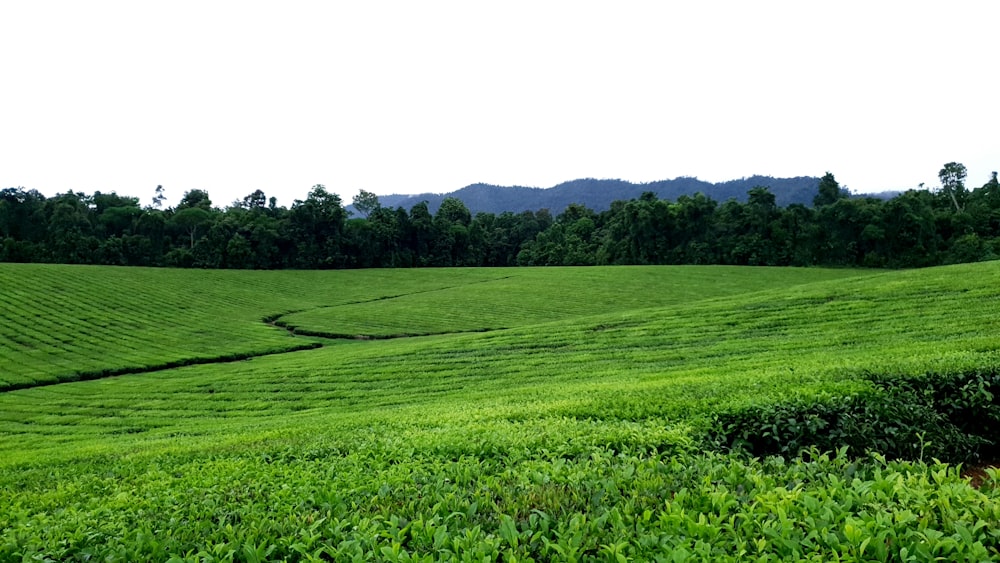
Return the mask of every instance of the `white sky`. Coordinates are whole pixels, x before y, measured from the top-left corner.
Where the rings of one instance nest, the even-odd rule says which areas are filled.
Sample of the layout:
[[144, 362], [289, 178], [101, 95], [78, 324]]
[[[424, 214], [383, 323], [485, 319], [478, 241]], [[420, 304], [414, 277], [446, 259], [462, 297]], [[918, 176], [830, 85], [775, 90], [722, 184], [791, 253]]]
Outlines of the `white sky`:
[[856, 193], [934, 185], [941, 165], [955, 160], [968, 166], [968, 187], [980, 187], [1000, 165], [1000, 80], [1000, 2], [810, 2], [354, 1], [88, 1], [0, 0], [0, 188], [22, 186], [50, 195], [66, 191], [113, 191], [149, 202], [156, 184], [163, 184], [171, 204], [189, 189], [206, 189], [216, 205], [224, 206], [260, 188], [286, 206], [320, 182], [349, 204], [359, 189], [385, 194], [453, 191], [474, 182], [545, 187], [581, 177], [618, 178], [639, 182], [690, 176], [716, 182], [757, 174], [785, 177], [831, 173]]

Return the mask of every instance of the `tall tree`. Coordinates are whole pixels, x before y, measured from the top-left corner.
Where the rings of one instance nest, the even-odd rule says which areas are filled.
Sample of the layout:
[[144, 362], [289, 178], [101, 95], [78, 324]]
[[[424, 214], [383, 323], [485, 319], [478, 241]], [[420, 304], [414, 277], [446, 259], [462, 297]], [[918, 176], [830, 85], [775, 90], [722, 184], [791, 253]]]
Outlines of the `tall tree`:
[[434, 219], [434, 225], [435, 244], [432, 251], [433, 255], [432, 264], [438, 266], [467, 266], [471, 249], [469, 228], [471, 221], [471, 213], [462, 201], [456, 198], [450, 197], [443, 200]]
[[91, 207], [92, 198], [82, 193], [67, 192], [46, 200], [45, 209], [49, 219], [48, 226], [49, 246], [54, 260], [64, 263], [89, 263], [95, 260], [95, 252], [100, 243], [93, 235], [93, 228]]
[[817, 194], [814, 198], [813, 203], [815, 207], [819, 207], [834, 204], [838, 199], [843, 199], [849, 196], [848, 192], [840, 187], [833, 174], [828, 171], [819, 181]]
[[443, 200], [435, 216], [436, 220], [443, 221], [452, 224], [459, 224], [468, 227], [471, 221], [471, 213], [464, 203], [459, 198], [449, 197]]
[[434, 232], [433, 217], [430, 213], [427, 201], [421, 201], [410, 208], [407, 236], [407, 243], [417, 265], [422, 266], [430, 265], [431, 259], [431, 247], [434, 242]]
[[1000, 189], [1000, 180], [998, 180], [998, 171], [991, 171], [991, 179], [984, 186], [984, 188], [993, 189]]
[[716, 251], [718, 246], [716, 232], [716, 210], [718, 205], [716, 201], [699, 192], [693, 196], [681, 195], [673, 206], [676, 219], [676, 245], [674, 253], [676, 257], [676, 262], [690, 264], [711, 264], [717, 261]]
[[967, 176], [967, 171], [965, 166], [959, 163], [954, 162], [946, 163], [939, 173], [939, 178], [941, 182], [942, 192], [949, 197], [955, 208], [956, 212], [961, 212], [963, 208], [966, 192], [964, 182]]
[[157, 185], [154, 192], [155, 195], [152, 199], [152, 207], [158, 209], [162, 208], [162, 205], [165, 200], [164, 189], [162, 185]]
[[211, 209], [212, 203], [207, 192], [199, 189], [194, 189], [185, 193], [177, 207], [178, 210], [188, 208], [195, 208], [195, 207], [207, 210]]
[[43, 209], [46, 203], [46, 197], [35, 190], [26, 190], [22, 187], [0, 190], [0, 236], [10, 237], [17, 240], [39, 242], [45, 238], [46, 222]]
[[188, 207], [175, 212], [171, 219], [172, 224], [180, 228], [189, 237], [189, 248], [193, 249], [199, 231], [203, 229], [211, 220], [211, 216], [210, 212], [200, 207]]
[[374, 211], [381, 207], [378, 196], [374, 193], [363, 190], [361, 190], [353, 199], [352, 204], [356, 210], [362, 214], [366, 219]]
[[263, 210], [267, 203], [267, 198], [265, 194], [262, 190], [258, 189], [243, 198], [239, 203], [239, 207], [251, 210]]
[[342, 252], [342, 242], [346, 217], [339, 195], [328, 192], [322, 184], [316, 184], [312, 189], [305, 200], [296, 200], [293, 204], [288, 216], [290, 229], [294, 232], [294, 240], [298, 253], [297, 266], [302, 267], [323, 268], [342, 267], [344, 263]]

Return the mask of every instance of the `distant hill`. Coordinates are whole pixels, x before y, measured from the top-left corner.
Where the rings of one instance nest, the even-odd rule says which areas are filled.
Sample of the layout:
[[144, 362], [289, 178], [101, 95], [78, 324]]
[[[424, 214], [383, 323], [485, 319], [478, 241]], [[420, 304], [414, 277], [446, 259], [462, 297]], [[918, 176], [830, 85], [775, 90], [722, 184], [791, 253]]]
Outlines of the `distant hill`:
[[852, 195], [852, 197], [860, 197], [873, 198], [883, 200], [889, 200], [894, 198], [904, 193], [904, 191], [898, 190], [889, 190], [885, 191], [875, 192], [871, 193], [857, 194]]
[[691, 177], [685, 177], [640, 184], [620, 180], [598, 179], [579, 179], [563, 183], [550, 188], [508, 187], [484, 184], [473, 184], [453, 192], [444, 194], [393, 195], [379, 196], [382, 207], [402, 207], [408, 210], [421, 201], [427, 201], [431, 213], [435, 213], [442, 200], [450, 196], [462, 200], [472, 213], [485, 212], [497, 214], [507, 211], [516, 212], [548, 209], [553, 215], [561, 213], [570, 204], [577, 203], [598, 212], [608, 209], [613, 201], [639, 198], [643, 192], [654, 192], [660, 199], [675, 200], [682, 195], [693, 195], [700, 192], [720, 203], [732, 198], [745, 203], [749, 189], [758, 186], [768, 186], [775, 195], [778, 206], [785, 206], [796, 203], [811, 205], [817, 190], [819, 177], [774, 178], [766, 176], [754, 176], [720, 183], [710, 183]]

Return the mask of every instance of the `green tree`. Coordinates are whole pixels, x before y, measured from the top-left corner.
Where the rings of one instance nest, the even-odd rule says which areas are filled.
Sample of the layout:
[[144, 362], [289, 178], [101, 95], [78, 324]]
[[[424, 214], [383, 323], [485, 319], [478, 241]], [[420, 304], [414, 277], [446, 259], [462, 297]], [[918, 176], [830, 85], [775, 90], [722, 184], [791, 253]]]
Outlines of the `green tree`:
[[716, 201], [699, 192], [693, 196], [681, 195], [673, 205], [676, 222], [675, 249], [675, 262], [689, 264], [711, 264], [717, 261], [716, 250], [718, 243], [716, 233], [716, 212], [718, 205]]
[[262, 190], [258, 189], [253, 192], [242, 199], [238, 206], [244, 209], [255, 210], [263, 210], [268, 202], [265, 194]]
[[847, 190], [841, 188], [832, 173], [827, 172], [819, 181], [817, 194], [814, 198], [813, 203], [815, 207], [819, 207], [833, 204], [837, 201], [845, 198], [849, 196]]
[[200, 208], [206, 210], [210, 210], [212, 206], [212, 203], [207, 192], [203, 190], [195, 189], [185, 193], [177, 207], [177, 210], [189, 208]]
[[352, 199], [352, 204], [357, 211], [363, 215], [363, 217], [368, 218], [372, 212], [380, 208], [381, 207], [378, 196], [375, 194], [361, 189], [360, 192]]
[[189, 237], [189, 248], [193, 250], [196, 238], [198, 231], [208, 224], [211, 219], [211, 214], [203, 208], [199, 207], [188, 207], [174, 213], [171, 219], [171, 223], [181, 229]]
[[96, 216], [96, 222], [101, 228], [105, 237], [119, 237], [131, 233], [138, 219], [144, 212], [140, 206], [138, 198], [119, 196], [115, 193], [105, 194], [96, 191], [92, 198], [93, 212]]
[[235, 233], [227, 243], [225, 252], [226, 256], [226, 266], [230, 268], [251, 269], [254, 265], [254, 257], [250, 242], [241, 233]]
[[939, 235], [935, 222], [934, 195], [924, 190], [909, 190], [888, 201], [881, 205], [881, 213], [877, 221], [873, 221], [885, 234], [883, 246], [878, 250], [885, 258], [885, 265], [891, 267], [919, 267], [932, 265], [938, 261], [937, 255], [940, 246]]
[[450, 224], [458, 224], [467, 227], [471, 222], [471, 213], [464, 203], [459, 198], [449, 197], [442, 201], [434, 219], [446, 222]]
[[157, 185], [157, 186], [154, 192], [155, 194], [152, 200], [152, 207], [158, 209], [162, 208], [162, 205], [165, 200], [164, 189], [162, 185]]
[[431, 264], [437, 266], [467, 266], [471, 250], [471, 239], [469, 229], [471, 221], [471, 213], [462, 201], [452, 196], [443, 200], [435, 216], [433, 224], [434, 242], [432, 249]]
[[40, 242], [44, 240], [46, 235], [46, 227], [45, 210], [46, 198], [36, 190], [27, 190], [20, 187], [0, 190], [0, 236], [9, 237], [15, 240], [22, 241]]
[[951, 162], [946, 164], [939, 172], [939, 176], [942, 191], [950, 200], [955, 208], [956, 212], [961, 212], [963, 208], [967, 194], [964, 183], [967, 176], [967, 171], [965, 166], [959, 163]]
[[874, 234], [870, 228], [867, 236], [862, 236], [869, 225], [878, 225], [882, 215], [882, 202], [874, 198], [853, 198], [840, 200], [834, 204], [817, 209], [817, 218], [820, 236], [817, 241], [816, 254], [821, 265], [842, 266], [865, 266], [865, 254], [869, 244], [875, 241]]
[[[136, 233], [148, 241], [148, 246], [141, 247], [149, 251], [149, 255], [140, 261], [147, 265], [155, 265], [160, 264], [164, 254], [168, 249], [169, 238], [167, 234], [169, 213], [154, 209], [149, 210], [138, 217], [134, 228]], [[141, 245], [136, 244], [136, 253], [140, 250]]]
[[792, 204], [781, 211], [781, 216], [775, 224], [776, 241], [780, 241], [779, 254], [779, 261], [780, 265], [805, 266], [814, 264], [816, 260], [815, 249], [818, 238], [818, 231], [816, 219], [816, 211], [801, 204]]
[[100, 242], [93, 234], [92, 209], [91, 211], [92, 198], [82, 193], [65, 192], [45, 201], [45, 212], [48, 217], [48, 247], [54, 260], [61, 263], [91, 263], [97, 260], [97, 249]]
[[342, 253], [342, 246], [345, 223], [347, 215], [342, 205], [339, 195], [328, 192], [322, 184], [316, 184], [312, 189], [305, 200], [295, 200], [288, 215], [289, 227], [293, 235], [293, 242], [296, 248], [297, 256], [297, 267], [317, 267], [321, 268], [342, 267], [345, 259]]
[[408, 221], [409, 227], [406, 232], [407, 246], [411, 251], [417, 266], [429, 265], [431, 258], [431, 248], [434, 242], [434, 219], [430, 213], [427, 201], [421, 201], [410, 209]]

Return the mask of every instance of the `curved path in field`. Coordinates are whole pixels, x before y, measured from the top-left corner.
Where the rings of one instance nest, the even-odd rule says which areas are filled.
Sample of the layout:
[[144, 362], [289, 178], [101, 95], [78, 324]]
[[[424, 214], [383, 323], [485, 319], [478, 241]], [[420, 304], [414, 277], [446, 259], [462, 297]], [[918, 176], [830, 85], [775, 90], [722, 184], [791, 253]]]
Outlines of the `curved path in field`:
[[[0, 389], [0, 393], [24, 389], [129, 375], [138, 375], [197, 365], [230, 363], [260, 357], [317, 349], [324, 345], [320, 342], [313, 340], [282, 350], [228, 354], [213, 357], [191, 358], [181, 358], [165, 363], [74, 374], [74, 379], [65, 379], [38, 381], [23, 385], [13, 385]], [[307, 311], [389, 300], [419, 294], [443, 291], [472, 284], [461, 284], [432, 289], [339, 304], [314, 307], [286, 312], [266, 317], [262, 321], [269, 326], [286, 331], [291, 335], [334, 340], [352, 340], [357, 341], [380, 340], [429, 336], [486, 332], [499, 329], [463, 330], [422, 333], [404, 333], [388, 335], [360, 334], [343, 334], [312, 330], [283, 323], [281, 319], [286, 316]], [[484, 283], [510, 278], [510, 275], [497, 278], [477, 281], [471, 283]]]
[[311, 311], [356, 305], [391, 300], [415, 295], [439, 292], [475, 284], [493, 282], [510, 278], [514, 276], [503, 276], [496, 278], [476, 281], [471, 283], [406, 293], [332, 305], [321, 306], [287, 312], [265, 318], [264, 322], [270, 326], [284, 329], [293, 335], [315, 337], [336, 340], [381, 340], [457, 334], [464, 334], [488, 332], [496, 330], [501, 330], [505, 327], [425, 332], [404, 332], [389, 334], [361, 334], [341, 333], [315, 330], [300, 326], [289, 324], [281, 319], [290, 315]]

